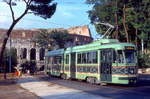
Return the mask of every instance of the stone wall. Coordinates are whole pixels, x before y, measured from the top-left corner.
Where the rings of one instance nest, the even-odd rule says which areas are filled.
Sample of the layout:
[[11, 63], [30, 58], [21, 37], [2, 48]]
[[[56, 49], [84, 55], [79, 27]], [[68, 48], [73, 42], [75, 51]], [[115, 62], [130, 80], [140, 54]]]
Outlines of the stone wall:
[[[11, 42], [11, 47], [15, 48], [17, 52], [17, 56], [19, 64], [23, 63], [21, 62], [29, 61], [33, 60], [37, 62], [37, 65], [43, 65], [44, 63], [44, 55], [43, 55], [46, 51], [46, 50], [37, 46], [36, 43], [33, 42], [33, 37], [40, 31], [37, 29], [32, 30], [34, 29], [30, 30], [13, 30], [13, 31], [10, 37], [12, 38], [10, 39], [9, 39], [7, 43], [6, 48], [10, 48], [10, 44]], [[74, 42], [70, 44], [71, 43], [66, 44], [66, 47], [78, 45], [84, 44], [88, 43], [92, 41], [91, 33], [88, 27], [89, 26], [76, 26], [78, 27], [73, 27], [66, 29], [60, 28], [56, 30], [67, 30], [72, 37], [73, 35], [74, 41]], [[5, 32], [8, 30], [0, 29], [0, 44], [1, 46], [4, 36], [5, 38]], [[47, 29], [50, 30], [55, 30], [53, 29]]]

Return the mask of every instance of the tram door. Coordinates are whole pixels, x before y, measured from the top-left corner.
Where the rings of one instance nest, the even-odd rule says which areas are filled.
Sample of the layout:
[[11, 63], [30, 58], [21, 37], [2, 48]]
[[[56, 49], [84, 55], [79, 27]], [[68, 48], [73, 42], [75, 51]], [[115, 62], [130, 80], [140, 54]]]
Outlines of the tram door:
[[101, 81], [105, 81], [110, 82], [112, 81], [112, 77], [111, 73], [112, 75], [111, 69], [112, 69], [113, 55], [113, 51], [114, 53], [113, 49], [102, 49], [101, 52], [101, 56], [100, 54], [101, 58], [100, 62], [101, 62], [100, 66], [101, 80]]
[[71, 78], [75, 78], [76, 76], [75, 77], [76, 73], [76, 54], [75, 53], [71, 53], [71, 59], [70, 70], [70, 74]]

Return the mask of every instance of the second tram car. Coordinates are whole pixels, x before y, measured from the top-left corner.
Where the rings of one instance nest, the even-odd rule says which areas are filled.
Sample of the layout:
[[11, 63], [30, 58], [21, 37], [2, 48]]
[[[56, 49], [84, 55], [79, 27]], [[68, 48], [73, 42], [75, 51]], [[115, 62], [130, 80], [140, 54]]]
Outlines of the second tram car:
[[114, 39], [100, 39], [102, 40], [95, 41], [91, 43], [84, 45], [77, 46], [64, 49], [60, 49], [52, 51], [48, 51], [46, 55], [46, 62], [45, 60], [46, 65], [45, 70], [47, 74], [61, 77], [64, 79], [75, 79], [86, 80], [87, 82], [94, 83], [109, 83], [124, 84], [128, 84], [132, 83], [133, 84], [137, 82], [137, 61], [135, 45], [128, 43], [120, 43], [118, 40]]

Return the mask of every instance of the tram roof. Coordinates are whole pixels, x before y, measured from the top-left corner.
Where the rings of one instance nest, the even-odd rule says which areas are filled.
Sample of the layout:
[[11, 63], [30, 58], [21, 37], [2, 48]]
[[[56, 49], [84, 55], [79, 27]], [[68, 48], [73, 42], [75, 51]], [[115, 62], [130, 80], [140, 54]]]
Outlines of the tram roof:
[[101, 49], [110, 48], [119, 49], [117, 50], [122, 49], [124, 49], [125, 46], [133, 46], [134, 48], [134, 45], [130, 43], [120, 43], [118, 40], [114, 39], [101, 39], [103, 40], [98, 40], [88, 44], [84, 45], [77, 46], [73, 47], [70, 47], [65, 50], [65, 53], [75, 52], [88, 51], [96, 50]]
[[113, 48], [117, 50], [120, 50], [125, 48], [125, 46], [130, 46], [135, 47], [135, 45], [130, 43], [120, 43], [118, 40], [114, 39], [102, 39], [100, 40], [99, 40], [92, 42], [88, 44], [76, 46], [74, 47], [70, 47], [65, 49], [61, 49], [50, 51], [48, 51], [47, 56], [51, 56], [62, 55], [65, 53], [77, 52], [92, 51], [100, 49], [111, 48]]
[[47, 56], [51, 56], [62, 55], [64, 53], [64, 49], [57, 49], [59, 50], [48, 51]]

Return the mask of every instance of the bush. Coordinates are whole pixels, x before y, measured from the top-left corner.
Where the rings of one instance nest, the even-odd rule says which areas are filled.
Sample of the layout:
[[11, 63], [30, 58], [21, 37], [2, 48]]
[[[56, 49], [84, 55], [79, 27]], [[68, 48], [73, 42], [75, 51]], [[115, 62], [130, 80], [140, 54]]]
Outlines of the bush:
[[9, 49], [5, 49], [3, 60], [3, 65], [6, 66], [6, 72], [9, 72], [9, 64], [10, 58], [9, 58], [11, 55], [11, 72], [14, 72], [16, 70], [13, 68], [17, 66], [17, 53], [15, 48], [11, 48], [9, 51]]
[[36, 70], [36, 61], [27, 61], [21, 64], [23, 74], [24, 73], [28, 72], [26, 71], [29, 70], [30, 72], [30, 74], [34, 74]]
[[31, 62], [27, 61], [21, 64], [23, 74], [24, 73], [28, 72], [26, 71], [29, 70], [30, 63]]

